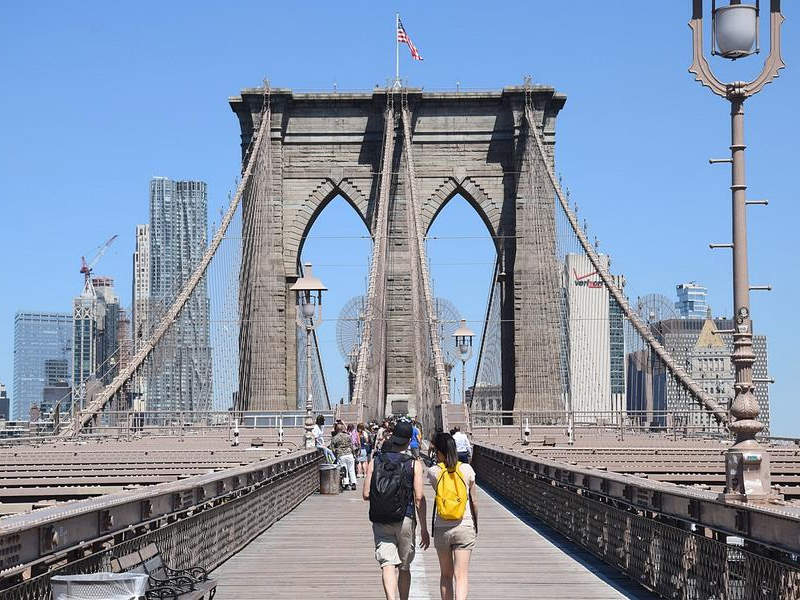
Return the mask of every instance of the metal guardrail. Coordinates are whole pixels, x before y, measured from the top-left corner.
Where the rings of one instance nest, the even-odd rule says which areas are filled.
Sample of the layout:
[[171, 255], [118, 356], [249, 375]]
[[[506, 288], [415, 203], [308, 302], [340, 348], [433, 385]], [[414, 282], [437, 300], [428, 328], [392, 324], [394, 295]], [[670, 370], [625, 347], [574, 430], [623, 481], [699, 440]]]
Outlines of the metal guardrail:
[[319, 481], [316, 468], [319, 458], [318, 450], [302, 450], [286, 456], [273, 458], [218, 472], [86, 500], [80, 500], [0, 519], [0, 600], [50, 598], [49, 581], [51, 576], [109, 570], [111, 557], [123, 555], [154, 541], [166, 559], [180, 568], [197, 565], [212, 569], [231, 556], [317, 489]]
[[552, 433], [561, 433], [571, 438], [578, 434], [585, 435], [615, 433], [624, 437], [625, 434], [657, 434], [674, 439], [690, 437], [710, 437], [729, 440], [731, 436], [725, 427], [708, 418], [707, 413], [699, 410], [641, 411], [489, 411], [472, 410], [471, 415], [473, 428], [483, 427], [507, 431], [518, 430], [520, 440], [525, 440], [525, 430], [534, 431], [551, 430]]
[[[267, 433], [259, 430], [273, 430], [277, 432], [284, 430], [300, 430], [304, 428], [305, 412], [301, 411], [112, 411], [108, 410], [99, 415], [96, 423], [90, 428], [85, 429], [73, 439], [86, 440], [108, 438], [128, 438], [136, 436], [154, 436], [215, 435], [232, 439], [234, 429], [238, 427], [242, 433], [252, 430], [257, 433]], [[3, 436], [0, 429], [0, 446], [47, 443], [59, 439], [54, 433], [54, 424], [51, 420], [25, 424], [29, 427], [15, 429], [12, 435]], [[334, 411], [317, 412], [325, 417], [326, 425], [333, 425]]]
[[663, 597], [693, 600], [721, 599], [730, 600], [783, 600], [800, 597], [800, 510], [776, 506], [751, 506], [737, 502], [722, 503], [711, 493], [614, 473], [604, 473], [593, 469], [525, 455], [494, 446], [476, 443], [473, 463], [481, 483], [487, 485], [513, 504], [535, 516], [576, 543]]

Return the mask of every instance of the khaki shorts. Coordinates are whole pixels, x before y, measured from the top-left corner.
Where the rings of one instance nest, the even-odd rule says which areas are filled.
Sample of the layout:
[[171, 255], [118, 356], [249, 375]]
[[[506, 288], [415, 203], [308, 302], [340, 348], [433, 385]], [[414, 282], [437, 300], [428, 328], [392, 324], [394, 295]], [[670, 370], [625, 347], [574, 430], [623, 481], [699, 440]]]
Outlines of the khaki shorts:
[[388, 565], [398, 566], [402, 570], [408, 570], [415, 556], [415, 519], [406, 516], [402, 522], [394, 523], [372, 523], [375, 546], [375, 556], [381, 568]]
[[434, 547], [438, 550], [471, 550], [475, 548], [477, 538], [473, 524], [469, 522], [452, 527], [438, 527], [434, 529]]

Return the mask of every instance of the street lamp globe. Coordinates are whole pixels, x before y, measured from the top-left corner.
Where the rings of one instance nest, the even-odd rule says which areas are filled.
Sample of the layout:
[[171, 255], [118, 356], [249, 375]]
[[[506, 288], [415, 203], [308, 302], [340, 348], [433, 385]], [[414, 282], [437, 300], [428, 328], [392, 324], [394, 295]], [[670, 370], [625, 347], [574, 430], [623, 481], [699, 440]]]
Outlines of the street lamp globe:
[[738, 3], [734, 0], [727, 6], [715, 7], [712, 15], [713, 29], [714, 52], [726, 58], [733, 60], [758, 52], [758, 19], [759, 9], [758, 5]]
[[320, 279], [314, 276], [311, 263], [305, 263], [302, 276], [292, 285], [290, 289], [296, 292], [298, 312], [298, 317], [302, 320], [311, 318], [318, 312], [318, 317], [321, 317], [322, 295], [327, 288]]
[[467, 327], [466, 326], [466, 319], [461, 319], [459, 328], [451, 335], [455, 338], [455, 343], [458, 350], [462, 357], [462, 361], [468, 359], [466, 356], [470, 351], [473, 342], [474, 332]]
[[310, 298], [306, 298], [306, 301], [300, 304], [301, 311], [303, 318], [310, 318], [314, 316], [316, 308], [316, 305], [312, 302]]

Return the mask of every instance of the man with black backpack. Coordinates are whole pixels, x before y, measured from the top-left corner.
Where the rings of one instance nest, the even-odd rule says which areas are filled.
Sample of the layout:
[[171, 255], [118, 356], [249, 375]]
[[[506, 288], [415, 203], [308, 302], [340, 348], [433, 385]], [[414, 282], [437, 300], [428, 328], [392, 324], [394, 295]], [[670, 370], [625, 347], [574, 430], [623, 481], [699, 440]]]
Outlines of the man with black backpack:
[[381, 568], [384, 591], [387, 600], [408, 600], [411, 582], [410, 565], [415, 555], [415, 533], [417, 519], [421, 527], [420, 548], [427, 549], [430, 543], [426, 519], [426, 503], [424, 493], [424, 468], [421, 462], [404, 453], [407, 449], [412, 437], [413, 429], [410, 422], [403, 420], [396, 423], [391, 437], [386, 440], [381, 450], [368, 464], [363, 490], [363, 499], [370, 502], [369, 517], [372, 523], [376, 558]]

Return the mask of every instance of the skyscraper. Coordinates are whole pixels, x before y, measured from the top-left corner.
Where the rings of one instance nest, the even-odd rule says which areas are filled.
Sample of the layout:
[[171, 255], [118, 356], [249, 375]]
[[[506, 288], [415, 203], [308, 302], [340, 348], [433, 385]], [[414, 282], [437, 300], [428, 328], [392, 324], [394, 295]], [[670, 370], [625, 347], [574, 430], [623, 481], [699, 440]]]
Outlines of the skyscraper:
[[[587, 256], [582, 254], [566, 254], [564, 266], [569, 337], [569, 369], [572, 409], [576, 411], [620, 411], [624, 409], [625, 376], [623, 318], [621, 308], [610, 294]], [[608, 256], [599, 255], [602, 267], [608, 268]], [[617, 285], [624, 285], [623, 277], [618, 277]]]
[[678, 300], [675, 305], [679, 315], [685, 318], [696, 318], [705, 319], [709, 307], [707, 301], [707, 288], [692, 281], [676, 285], [676, 289]]
[[92, 279], [97, 297], [97, 378], [104, 384], [110, 383], [118, 371], [119, 357], [119, 321], [122, 313], [118, 297], [113, 287], [113, 279], [106, 277], [97, 277]]
[[73, 299], [73, 333], [72, 382], [73, 388], [72, 399], [77, 405], [77, 409], [81, 409], [85, 406], [86, 392], [86, 386], [90, 379], [95, 379], [96, 360], [97, 314], [97, 298], [92, 285], [91, 278], [87, 277], [82, 293]]
[[150, 224], [141, 224], [136, 226], [135, 250], [133, 257], [133, 278], [132, 297], [133, 301], [132, 316], [134, 347], [136, 350], [141, 345], [141, 341], [147, 337], [148, 307], [151, 289], [150, 282], [150, 271], [151, 267], [150, 256]]
[[108, 384], [116, 374], [118, 361], [118, 326], [120, 314], [119, 300], [113, 288], [113, 279], [106, 277], [87, 277], [82, 293], [73, 300], [73, 397], [82, 409], [86, 404], [86, 386], [89, 381], [96, 381], [101, 384]]
[[31, 406], [38, 406], [42, 400], [46, 379], [45, 360], [63, 360], [70, 366], [72, 359], [72, 341], [73, 315], [68, 313], [38, 312], [17, 312], [15, 316], [14, 339], [14, 377], [12, 403], [12, 418], [18, 420], [28, 420]]
[[69, 362], [65, 359], [49, 359], [45, 361], [45, 386], [43, 387], [40, 407], [40, 411], [43, 418], [47, 419], [58, 404], [60, 411], [68, 410], [71, 405], [71, 393], [69, 371]]
[[[150, 278], [151, 263], [150, 258], [150, 224], [141, 224], [136, 226], [135, 250], [133, 257], [132, 315], [132, 349], [134, 354], [140, 349], [149, 336], [150, 328], [149, 306], [151, 293]], [[147, 397], [147, 378], [144, 373], [140, 372], [135, 375], [133, 383], [133, 410], [141, 411], [145, 409]]]
[[[200, 181], [175, 181], [156, 176], [150, 183], [149, 269], [149, 302], [146, 308], [146, 322], [152, 327], [166, 311], [201, 260], [207, 246], [207, 185]], [[148, 410], [210, 410], [212, 397], [209, 307], [206, 278], [203, 277], [164, 340], [157, 356], [152, 359], [146, 384], [145, 404]], [[135, 316], [137, 328], [142, 321], [140, 316]], [[143, 264], [147, 259], [140, 254], [138, 261]], [[139, 279], [142, 289], [146, 287], [145, 281]], [[140, 340], [138, 329], [133, 339]], [[142, 245], [146, 234], [142, 231]]]

